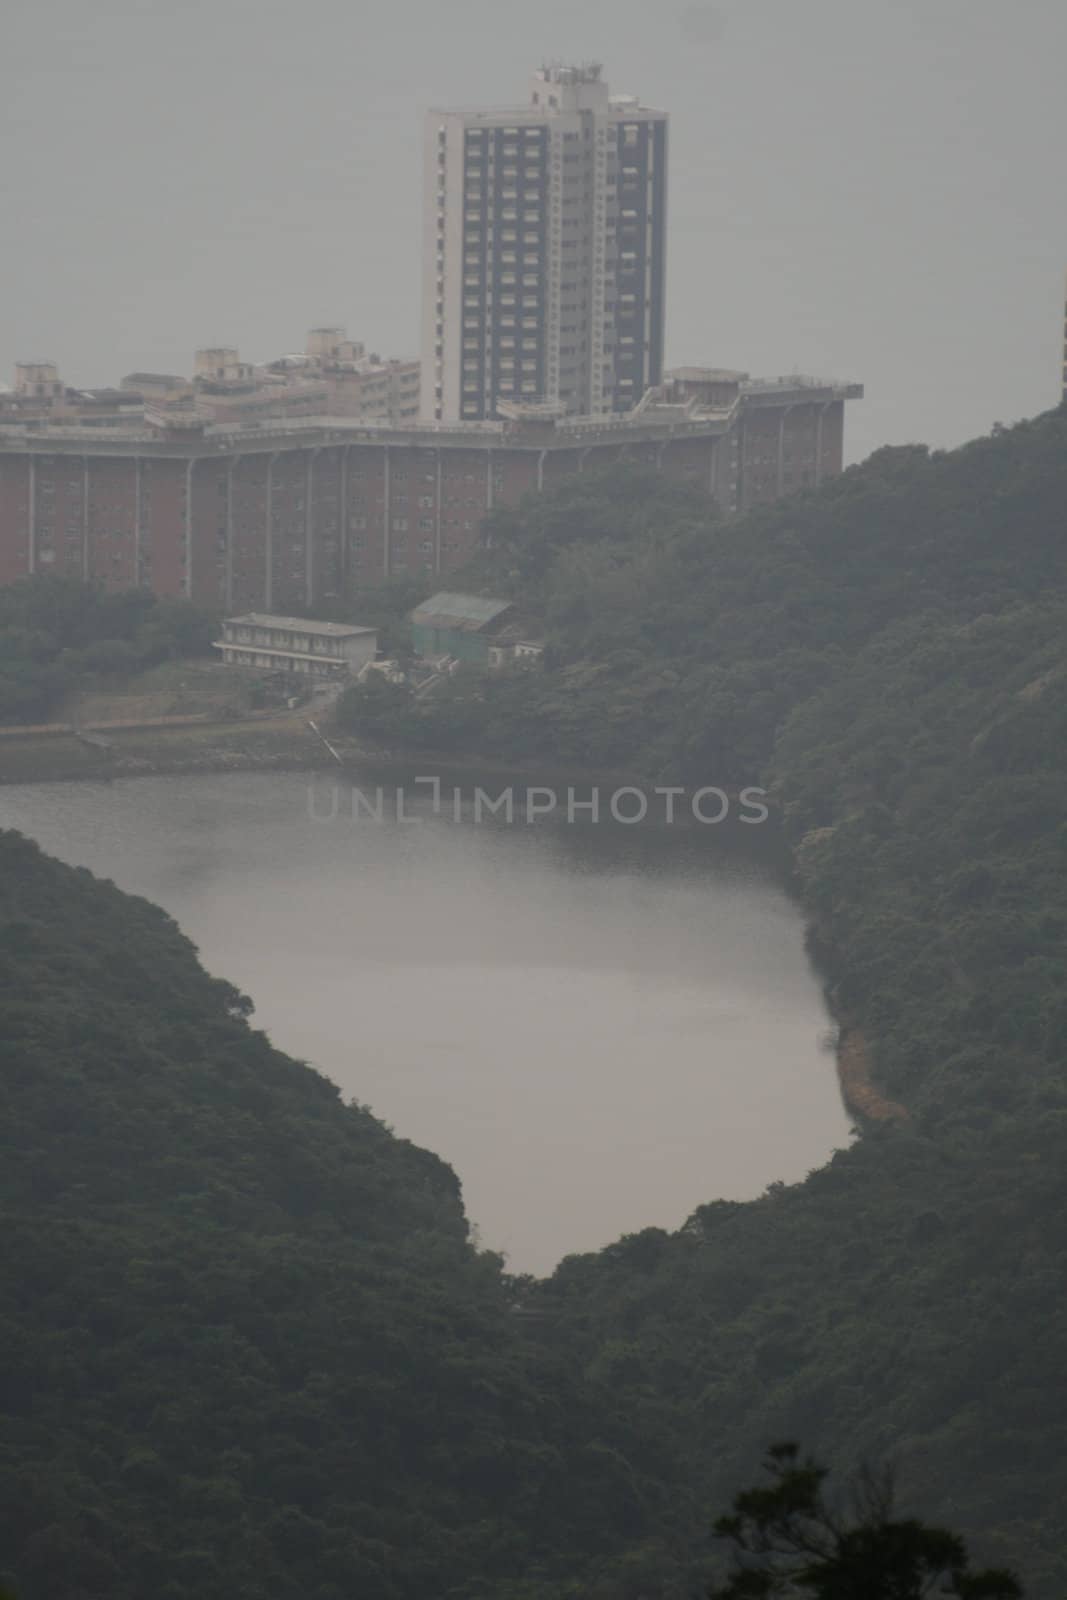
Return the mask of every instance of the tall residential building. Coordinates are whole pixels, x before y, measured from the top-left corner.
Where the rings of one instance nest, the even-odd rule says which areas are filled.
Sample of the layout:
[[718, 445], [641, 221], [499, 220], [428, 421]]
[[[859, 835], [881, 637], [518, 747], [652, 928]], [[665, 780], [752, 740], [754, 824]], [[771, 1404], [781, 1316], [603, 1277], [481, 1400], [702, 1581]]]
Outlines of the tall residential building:
[[529, 104], [515, 109], [429, 112], [426, 123], [421, 415], [424, 421], [480, 421], [507, 414], [513, 405], [541, 405], [553, 412], [592, 416], [630, 410], [661, 377], [663, 362], [667, 116], [630, 98], [611, 96], [598, 65], [542, 67], [533, 77]]

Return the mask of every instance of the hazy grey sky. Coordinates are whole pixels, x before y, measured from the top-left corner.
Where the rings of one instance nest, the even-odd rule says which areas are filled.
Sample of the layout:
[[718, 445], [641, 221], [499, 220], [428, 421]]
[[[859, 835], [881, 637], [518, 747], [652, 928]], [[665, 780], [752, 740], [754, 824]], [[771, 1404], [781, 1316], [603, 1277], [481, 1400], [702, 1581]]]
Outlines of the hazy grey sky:
[[609, 84], [671, 112], [668, 361], [720, 364], [769, 375], [799, 370], [862, 378], [868, 399], [851, 409], [849, 453], [854, 459], [881, 443], [920, 439], [944, 446], [1055, 403], [1067, 245], [1067, 4], [1060, 0], [529, 0], [40, 0], [18, 0], [5, 19], [0, 71], [3, 110], [0, 375], [7, 382], [15, 359], [54, 358], [70, 382], [105, 384], [136, 368], [188, 371], [197, 344], [234, 343], [253, 361], [301, 346], [308, 325], [339, 322], [383, 354], [418, 353], [419, 116], [427, 105], [523, 101], [530, 69], [546, 57], [602, 59]]

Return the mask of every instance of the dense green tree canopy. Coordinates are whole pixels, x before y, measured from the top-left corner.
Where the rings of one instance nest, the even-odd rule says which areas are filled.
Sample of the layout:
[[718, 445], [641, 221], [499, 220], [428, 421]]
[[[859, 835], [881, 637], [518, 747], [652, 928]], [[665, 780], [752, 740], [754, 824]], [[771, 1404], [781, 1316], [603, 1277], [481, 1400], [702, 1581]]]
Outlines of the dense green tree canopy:
[[[376, 706], [384, 744], [402, 716], [410, 740], [527, 759], [624, 766], [636, 775], [771, 786], [831, 999], [844, 1025], [865, 1041], [875, 1079], [909, 1114], [865, 1134], [807, 1180], [744, 1205], [720, 1201], [709, 1169], [704, 1203], [675, 1234], [652, 1228], [521, 1284], [468, 1240], [455, 1178], [251, 1029], [242, 997], [199, 969], [189, 945], [163, 914], [0, 836], [0, 1070], [4, 1087], [0, 1278], [0, 1552], [20, 1598], [398, 1600], [686, 1600], [723, 1575], [707, 1515], [755, 1471], [753, 1440], [802, 1437], [848, 1475], [864, 1458], [893, 1460], [908, 1491], [899, 1516], [957, 1528], [980, 1566], [1017, 1568], [1032, 1600], [1060, 1600], [1067, 1588], [1067, 1524], [1061, 1474], [1067, 1440], [1067, 984], [1067, 547], [1067, 418], [1060, 412], [950, 455], [887, 451], [824, 489], [737, 521], [713, 522], [696, 499], [639, 474], [583, 483], [493, 521], [478, 571], [488, 588], [509, 584], [550, 641], [545, 671], [456, 681], [446, 697]], [[20, 628], [49, 632], [48, 614], [24, 612]]]
[[208, 654], [214, 631], [211, 619], [185, 601], [157, 599], [150, 591], [141, 589], [110, 593], [98, 585], [40, 573], [0, 590], [0, 724], [47, 720], [66, 695], [103, 678], [123, 677], [172, 657]]
[[[1067, 414], [1062, 410], [949, 454], [887, 449], [832, 484], [742, 519], [718, 523], [643, 473], [574, 481], [548, 500], [497, 517], [471, 580], [514, 593], [544, 618], [549, 646], [545, 672], [454, 680], [447, 694], [403, 709], [405, 735], [426, 746], [624, 769], [654, 780], [768, 784], [796, 862], [796, 881], [838, 1018], [866, 1043], [877, 1085], [911, 1112], [907, 1123], [876, 1127], [805, 1183], [744, 1207], [708, 1204], [682, 1230], [565, 1263], [540, 1293], [586, 1373], [602, 1374], [653, 1434], [684, 1453], [697, 1504], [721, 1498], [752, 1469], [749, 1439], [802, 1434], [848, 1469], [863, 1456], [897, 1455], [920, 1505], [983, 1540], [986, 1557], [1024, 1570], [1035, 1595], [1067, 1589], [1067, 1530], [1059, 1488], [1067, 1399], [1059, 1351], [1067, 1341], [1060, 1284], [1067, 1269], [1067, 560]], [[575, 562], [589, 578], [579, 606]]]

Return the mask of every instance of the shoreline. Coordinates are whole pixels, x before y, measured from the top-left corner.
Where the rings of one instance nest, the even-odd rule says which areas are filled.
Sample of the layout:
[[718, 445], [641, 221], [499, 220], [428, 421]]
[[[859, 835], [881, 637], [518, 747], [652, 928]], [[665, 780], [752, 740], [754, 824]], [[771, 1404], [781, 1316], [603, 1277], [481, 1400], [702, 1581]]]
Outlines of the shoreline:
[[[473, 773], [505, 778], [520, 778], [535, 784], [593, 784], [653, 789], [653, 781], [636, 778], [632, 772], [567, 765], [556, 766], [470, 754], [363, 746], [344, 734], [327, 729], [329, 740], [344, 759], [340, 764], [332, 758], [304, 714], [270, 720], [206, 721], [201, 715], [142, 724], [106, 723], [88, 725], [86, 732], [107, 732], [108, 750], [84, 744], [68, 725], [0, 729], [0, 787], [52, 782], [105, 781], [180, 774], [300, 770], [331, 772], [339, 777], [354, 776], [354, 768], [390, 768], [461, 777]], [[740, 792], [724, 787], [732, 801]]]
[[86, 744], [71, 732], [5, 734], [0, 744], [0, 787], [46, 783], [98, 782], [175, 774], [300, 769], [327, 765], [330, 758], [309, 728], [288, 721], [275, 723], [246, 721], [219, 723], [192, 720], [166, 726], [108, 727], [106, 746]]
[[[84, 744], [66, 728], [0, 730], [0, 789], [44, 783], [110, 782], [160, 776], [308, 771], [333, 774], [337, 779], [356, 778], [356, 764], [371, 776], [376, 768], [423, 770], [460, 777], [474, 773], [510, 779], [520, 778], [545, 786], [555, 783], [651, 788], [631, 774], [568, 766], [555, 767], [445, 752], [397, 750], [361, 746], [345, 736], [330, 732], [330, 740], [344, 760], [339, 765], [307, 723], [307, 716], [205, 723], [202, 718], [138, 726], [111, 725], [107, 751]], [[862, 1121], [884, 1124], [909, 1121], [908, 1109], [882, 1094], [872, 1079], [869, 1047], [863, 1034], [836, 1016], [829, 995], [826, 1007], [840, 1031], [835, 1056], [839, 1087], [846, 1110]]]

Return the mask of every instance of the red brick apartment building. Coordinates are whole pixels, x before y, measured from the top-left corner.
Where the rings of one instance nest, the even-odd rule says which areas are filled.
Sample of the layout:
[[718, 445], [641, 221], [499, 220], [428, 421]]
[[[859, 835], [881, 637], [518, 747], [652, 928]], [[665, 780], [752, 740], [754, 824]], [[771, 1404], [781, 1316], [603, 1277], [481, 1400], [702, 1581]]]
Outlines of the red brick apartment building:
[[844, 402], [862, 396], [862, 386], [795, 377], [753, 382], [741, 373], [683, 367], [626, 414], [589, 420], [517, 405], [498, 422], [425, 423], [333, 417], [280, 417], [231, 427], [145, 409], [140, 420], [102, 428], [58, 421], [0, 425], [0, 584], [37, 572], [63, 573], [100, 581], [110, 590], [144, 585], [162, 596], [186, 597], [212, 610], [301, 611], [353, 596], [390, 575], [444, 575], [464, 562], [478, 544], [480, 523], [491, 508], [557, 485], [570, 475], [622, 461], [647, 462], [674, 480], [695, 483], [733, 514], [827, 480], [841, 471]]

